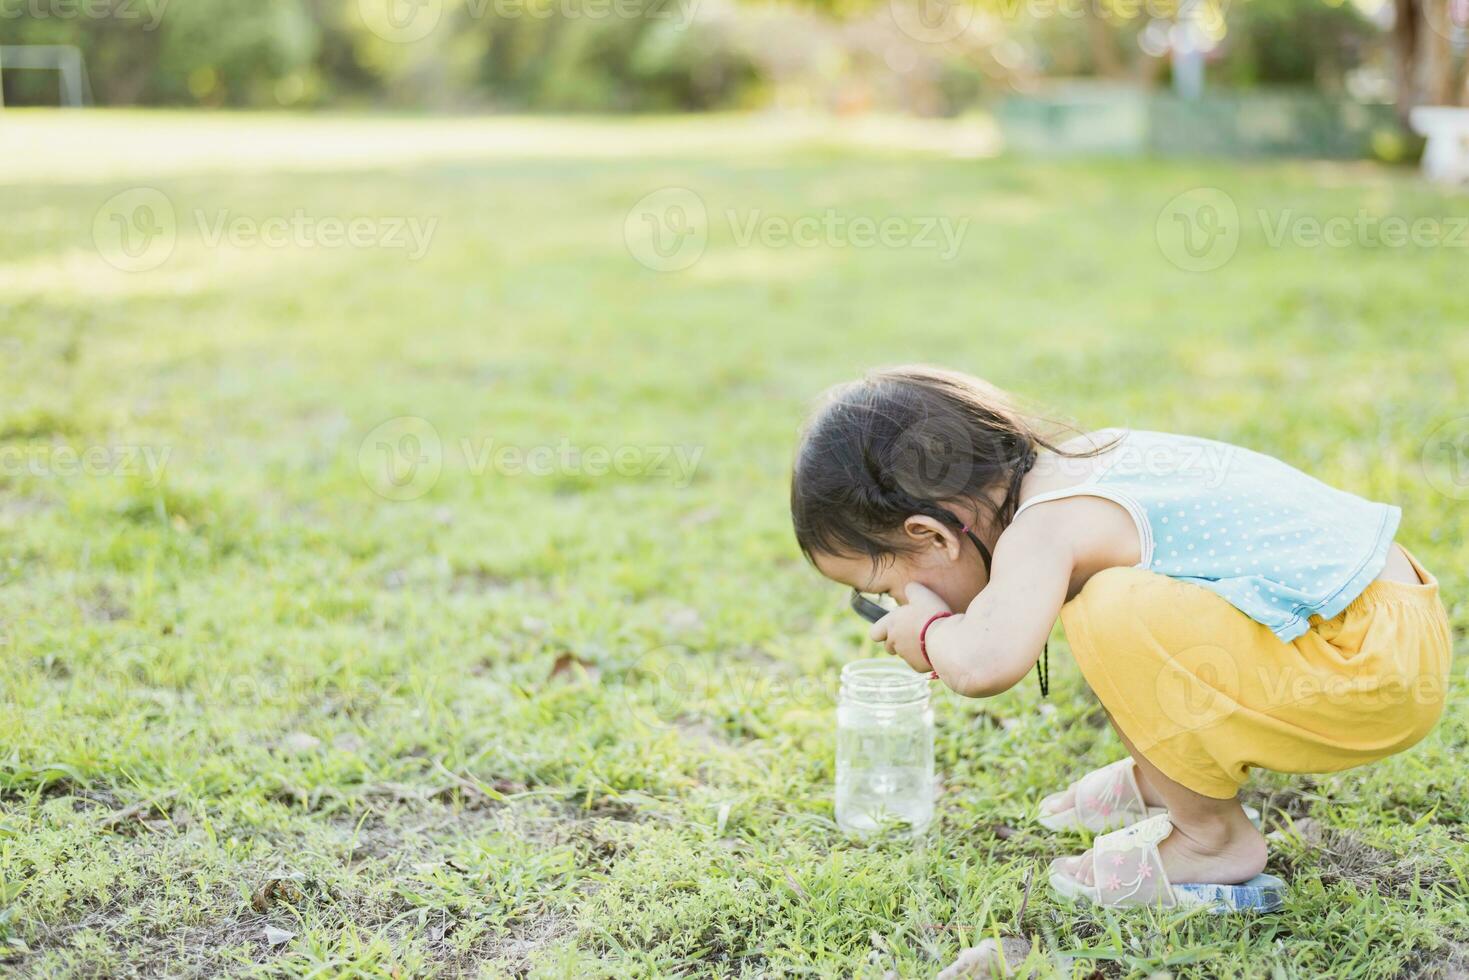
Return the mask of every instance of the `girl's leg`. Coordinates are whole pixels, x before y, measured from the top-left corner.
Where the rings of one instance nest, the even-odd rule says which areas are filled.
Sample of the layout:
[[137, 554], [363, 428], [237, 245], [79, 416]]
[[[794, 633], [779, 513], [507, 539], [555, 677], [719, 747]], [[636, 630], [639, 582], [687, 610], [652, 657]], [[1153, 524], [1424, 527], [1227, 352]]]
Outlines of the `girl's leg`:
[[[1075, 804], [1076, 784], [1079, 778], [1070, 785], [1042, 799], [1039, 805], [1040, 813], [1058, 813], [1072, 808]], [[1166, 807], [1166, 803], [1162, 796], [1150, 783], [1145, 770], [1135, 765], [1135, 777], [1139, 791], [1145, 804], [1149, 807]], [[1115, 720], [1112, 727], [1117, 730]]]
[[[1158, 848], [1170, 880], [1176, 883], [1203, 883], [1232, 884], [1247, 881], [1264, 869], [1267, 855], [1265, 839], [1249, 820], [1237, 799], [1217, 799], [1201, 795], [1168, 778], [1142, 755], [1119, 729], [1118, 733], [1137, 765], [1140, 789], [1150, 805], [1160, 805], [1168, 808], [1174, 831]], [[1089, 852], [1079, 858], [1070, 859], [1069, 872], [1088, 885], [1094, 882], [1092, 860]]]
[[[1233, 884], [1247, 880], [1262, 871], [1266, 860], [1265, 840], [1248, 819], [1236, 796], [1243, 772], [1253, 765], [1267, 765], [1279, 735], [1261, 732], [1253, 719], [1274, 715], [1280, 695], [1273, 686], [1296, 651], [1209, 590], [1141, 569], [1115, 568], [1099, 571], [1062, 610], [1062, 621], [1079, 667], [1111, 718], [1136, 765], [1140, 789], [1148, 804], [1167, 808], [1175, 831], [1158, 847], [1167, 873], [1177, 883]], [[1067, 870], [1084, 881], [1092, 881], [1091, 857], [1087, 856]], [[1188, 781], [1187, 786], [1169, 777], [1148, 754]]]

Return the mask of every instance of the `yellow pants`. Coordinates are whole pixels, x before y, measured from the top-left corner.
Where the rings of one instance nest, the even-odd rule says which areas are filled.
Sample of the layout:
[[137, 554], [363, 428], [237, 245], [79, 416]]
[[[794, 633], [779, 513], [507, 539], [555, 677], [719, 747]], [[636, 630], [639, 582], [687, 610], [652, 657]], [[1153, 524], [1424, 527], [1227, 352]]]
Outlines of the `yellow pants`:
[[1288, 644], [1206, 588], [1136, 568], [1111, 568], [1094, 575], [1061, 612], [1062, 622], [1079, 667], [1117, 726], [1140, 753], [1174, 781], [1210, 798], [1233, 798], [1251, 766], [1286, 772], [1331, 772], [1377, 760], [1413, 745], [1431, 730], [1443, 710], [1451, 655], [1450, 629], [1436, 579], [1408, 556], [1424, 584], [1375, 581], [1339, 615], [1329, 621], [1313, 616], [1310, 631]]

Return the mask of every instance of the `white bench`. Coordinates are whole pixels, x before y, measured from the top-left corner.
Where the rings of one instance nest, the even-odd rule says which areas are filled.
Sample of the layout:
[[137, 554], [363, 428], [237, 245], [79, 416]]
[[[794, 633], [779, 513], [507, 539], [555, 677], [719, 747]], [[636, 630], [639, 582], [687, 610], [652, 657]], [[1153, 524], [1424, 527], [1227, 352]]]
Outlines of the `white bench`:
[[1424, 173], [1431, 180], [1449, 183], [1469, 182], [1469, 108], [1426, 106], [1411, 109], [1410, 120], [1413, 129], [1428, 140], [1421, 160]]

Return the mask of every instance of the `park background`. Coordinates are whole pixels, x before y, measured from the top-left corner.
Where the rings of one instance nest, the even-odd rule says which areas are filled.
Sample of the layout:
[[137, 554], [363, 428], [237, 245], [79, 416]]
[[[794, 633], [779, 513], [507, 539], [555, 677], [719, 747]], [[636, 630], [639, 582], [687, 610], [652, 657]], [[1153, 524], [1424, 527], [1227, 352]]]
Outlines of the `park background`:
[[[1469, 710], [1464, 709], [1469, 463], [1469, 199], [1419, 174], [1410, 107], [1464, 102], [1465, 9], [1458, 0], [1365, 4], [1288, 0], [1196, 5], [974, 5], [255, 0], [0, 1], [0, 651], [0, 971], [23, 976], [930, 976], [983, 939], [1003, 939], [1023, 976], [1463, 977], [1469, 968]], [[1039, 871], [1086, 841], [1043, 833], [1028, 817], [1041, 796], [1123, 751], [1055, 632], [1051, 698], [1028, 683], [987, 702], [937, 692], [937, 821], [922, 841], [845, 839], [832, 822], [834, 704], [839, 667], [872, 651], [841, 593], [799, 559], [785, 505], [798, 424], [821, 389], [875, 366], [912, 360], [969, 370], [1078, 425], [1174, 429], [1253, 446], [1406, 513], [1399, 539], [1441, 578], [1459, 656], [1443, 724], [1409, 753], [1340, 775], [1251, 779], [1291, 901], [1279, 916], [1219, 920], [1167, 910], [1098, 915], [1055, 902]], [[82, 65], [86, 83], [18, 64]]]

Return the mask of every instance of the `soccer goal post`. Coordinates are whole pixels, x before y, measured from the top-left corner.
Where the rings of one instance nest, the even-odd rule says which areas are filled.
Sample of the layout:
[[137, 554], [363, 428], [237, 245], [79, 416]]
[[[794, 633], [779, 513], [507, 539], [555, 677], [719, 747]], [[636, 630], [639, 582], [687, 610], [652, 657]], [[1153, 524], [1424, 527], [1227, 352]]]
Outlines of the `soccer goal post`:
[[[28, 69], [53, 70], [59, 72], [59, 101], [62, 106], [79, 107], [92, 102], [90, 86], [80, 48], [68, 45], [0, 45], [0, 73], [12, 69]], [[0, 108], [4, 105], [2, 84], [0, 86]]]

